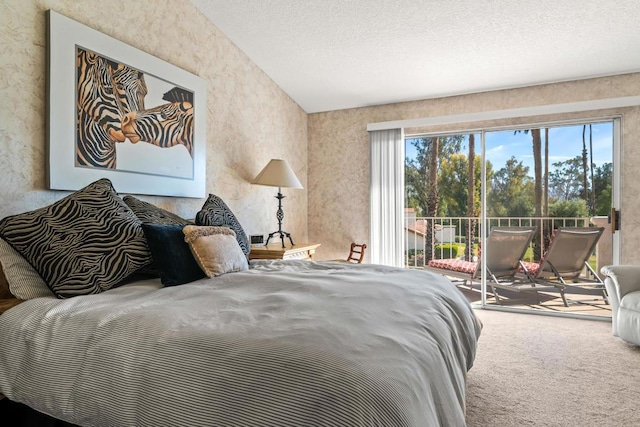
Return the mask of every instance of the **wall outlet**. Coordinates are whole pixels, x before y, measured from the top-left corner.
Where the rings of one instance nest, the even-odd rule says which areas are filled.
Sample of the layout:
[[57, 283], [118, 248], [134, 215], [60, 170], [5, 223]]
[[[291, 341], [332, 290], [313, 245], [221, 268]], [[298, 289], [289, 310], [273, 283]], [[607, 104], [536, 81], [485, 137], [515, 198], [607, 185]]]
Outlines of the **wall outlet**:
[[259, 246], [264, 245], [264, 235], [250, 235], [250, 244], [253, 246]]

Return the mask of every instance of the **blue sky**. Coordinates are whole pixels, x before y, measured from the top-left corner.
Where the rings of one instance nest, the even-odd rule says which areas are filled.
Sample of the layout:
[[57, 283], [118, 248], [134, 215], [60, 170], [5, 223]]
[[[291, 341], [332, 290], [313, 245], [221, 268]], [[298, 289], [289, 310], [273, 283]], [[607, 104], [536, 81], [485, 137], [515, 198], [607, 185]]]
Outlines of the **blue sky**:
[[[487, 158], [493, 165], [494, 172], [498, 170], [504, 166], [507, 160], [513, 156], [522, 161], [525, 166], [529, 166], [529, 174], [533, 176], [533, 154], [531, 137], [530, 133], [519, 132], [515, 134], [513, 130], [488, 132], [486, 136], [486, 152]], [[567, 160], [582, 154], [582, 125], [571, 126], [551, 127], [549, 131], [549, 167], [553, 170], [552, 163]], [[593, 162], [598, 166], [612, 161], [613, 143], [613, 122], [592, 124], [593, 152]], [[406, 157], [411, 158], [415, 155], [415, 148], [407, 142], [406, 147]], [[476, 135], [476, 153], [480, 154], [480, 135]], [[588, 126], [585, 136], [588, 150], [589, 148], [589, 131]], [[542, 130], [543, 146], [543, 156], [544, 154], [544, 130]], [[461, 151], [467, 152], [466, 144]]]

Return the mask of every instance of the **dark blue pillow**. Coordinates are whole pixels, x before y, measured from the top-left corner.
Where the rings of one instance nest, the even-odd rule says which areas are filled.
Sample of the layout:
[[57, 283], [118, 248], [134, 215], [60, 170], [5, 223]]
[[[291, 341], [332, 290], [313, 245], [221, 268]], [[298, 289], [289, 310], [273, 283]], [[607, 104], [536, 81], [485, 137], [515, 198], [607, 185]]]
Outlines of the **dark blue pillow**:
[[142, 223], [142, 228], [146, 237], [154, 262], [154, 266], [160, 274], [161, 282], [166, 286], [173, 286], [191, 282], [205, 277], [205, 274], [199, 266], [193, 256], [188, 244], [184, 240], [183, 225], [171, 224], [173, 225], [149, 224]]

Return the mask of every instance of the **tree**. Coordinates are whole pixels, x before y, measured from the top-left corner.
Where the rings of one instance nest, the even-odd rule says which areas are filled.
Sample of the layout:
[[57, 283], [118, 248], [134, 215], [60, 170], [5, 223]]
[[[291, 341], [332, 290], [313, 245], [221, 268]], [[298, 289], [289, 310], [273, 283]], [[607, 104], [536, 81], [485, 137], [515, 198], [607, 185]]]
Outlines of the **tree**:
[[[549, 217], [550, 213], [549, 212], [549, 130], [548, 126], [545, 130], [544, 159], [544, 197], [542, 213], [542, 217]], [[552, 225], [550, 221], [544, 220], [542, 226], [543, 244], [545, 248], [548, 248], [551, 238], [551, 231]]]
[[612, 198], [612, 190], [613, 168], [612, 163], [606, 163], [601, 166], [594, 169], [593, 190], [598, 189], [597, 193], [595, 196], [595, 208], [594, 215], [607, 215], [610, 213]]
[[[408, 160], [405, 165], [405, 176], [406, 186], [411, 196], [411, 201], [423, 216], [435, 218], [438, 214], [439, 197], [438, 186], [438, 178], [441, 159], [449, 157], [460, 150], [464, 135], [459, 135], [447, 136], [423, 137], [410, 140], [411, 144], [416, 148], [416, 159]], [[432, 221], [427, 221], [426, 225], [425, 256], [426, 260], [432, 259], [433, 242], [432, 237]]]
[[467, 216], [467, 211], [468, 173], [469, 163], [466, 155], [461, 153], [456, 153], [447, 158], [443, 158], [440, 167], [438, 181], [438, 187], [444, 189], [439, 195], [438, 216], [453, 217]]
[[559, 200], [553, 203], [550, 207], [550, 217], [585, 217], [589, 215], [589, 214], [586, 202], [582, 199], [577, 199], [575, 200]]
[[529, 168], [524, 165], [513, 156], [506, 163], [504, 167], [499, 170], [493, 175], [492, 184], [488, 197], [488, 216], [509, 217], [521, 217], [532, 216], [535, 210], [534, 202], [534, 182], [528, 175]]
[[[535, 209], [534, 216], [539, 219], [542, 215], [542, 172], [541, 149], [541, 141], [540, 128], [531, 130], [534, 161], [534, 203]], [[534, 259], [540, 259], [542, 252], [541, 244], [538, 233], [535, 233], [533, 240], [533, 245]], [[540, 221], [536, 219], [537, 226], [541, 227]]]
[[597, 188], [595, 187], [594, 174], [594, 168], [595, 164], [593, 162], [593, 137], [592, 126], [593, 125], [589, 124], [589, 128], [590, 162], [591, 187], [591, 191], [589, 205], [590, 212], [593, 214], [595, 213], [596, 199], [595, 195], [596, 195]]
[[549, 216], [549, 128], [545, 128], [545, 152], [544, 157], [545, 161], [544, 172], [544, 201], [543, 216]]
[[472, 260], [473, 252], [473, 247], [477, 225], [477, 221], [476, 219], [479, 213], [479, 209], [476, 209], [476, 201], [480, 197], [476, 197], [475, 186], [475, 136], [473, 133], [469, 135], [468, 159], [467, 190], [467, 216], [471, 218], [468, 222], [465, 239], [466, 240], [465, 253], [465, 258], [468, 262]]
[[589, 201], [588, 192], [589, 191], [588, 186], [587, 169], [588, 171], [588, 153], [586, 147], [585, 133], [586, 131], [586, 125], [583, 125], [582, 138], [583, 147], [582, 154], [582, 172], [581, 177], [582, 175], [583, 188], [582, 186], [583, 192], [583, 198], [586, 203]]
[[[542, 178], [541, 141], [540, 128], [531, 129], [532, 144], [534, 163], [534, 216], [538, 218], [542, 216]], [[537, 233], [534, 237], [534, 257], [540, 258], [541, 253], [541, 248]], [[525, 135], [529, 133], [529, 130], [524, 130]], [[536, 220], [538, 226], [540, 226], [539, 221]], [[515, 130], [514, 134], [520, 132]]]
[[[431, 156], [431, 151], [435, 137], [422, 137], [420, 138], [408, 139], [407, 142], [414, 146], [416, 150], [416, 154], [415, 159], [405, 159], [405, 191], [407, 198], [407, 206], [415, 209], [418, 216], [428, 216], [427, 188], [429, 187], [429, 163], [435, 161]], [[463, 137], [458, 135], [454, 136], [442, 136], [438, 138], [438, 156], [435, 162], [435, 168], [431, 168], [436, 172], [436, 178], [435, 189], [437, 193], [437, 180], [441, 159], [445, 159], [460, 151]]]
[[572, 159], [560, 162], [553, 162], [554, 170], [550, 174], [550, 180], [549, 187], [551, 197], [556, 200], [569, 200], [581, 198], [582, 190], [581, 156], [577, 156]]

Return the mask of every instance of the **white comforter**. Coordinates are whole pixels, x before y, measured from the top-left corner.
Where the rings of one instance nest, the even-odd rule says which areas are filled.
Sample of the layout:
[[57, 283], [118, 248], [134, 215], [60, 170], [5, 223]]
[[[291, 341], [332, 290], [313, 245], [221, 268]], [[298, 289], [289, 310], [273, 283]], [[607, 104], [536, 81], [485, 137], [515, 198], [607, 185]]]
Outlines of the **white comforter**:
[[0, 391], [11, 399], [68, 422], [86, 426], [420, 426], [464, 426], [465, 377], [473, 362], [481, 326], [463, 295], [446, 279], [428, 272], [371, 265], [298, 261], [252, 261], [250, 270], [163, 289], [158, 282], [139, 282], [96, 295], [63, 300], [40, 298], [23, 303], [0, 316]]

